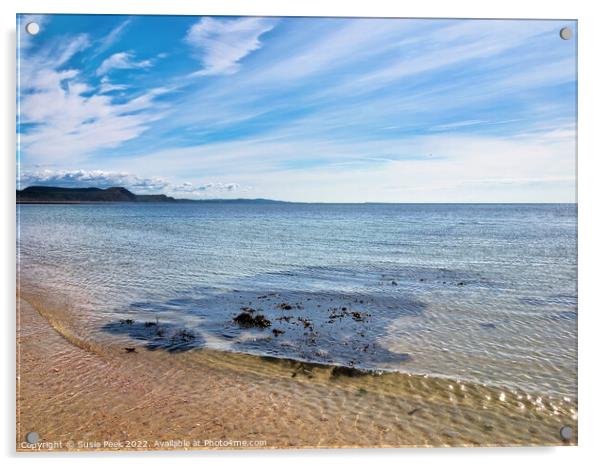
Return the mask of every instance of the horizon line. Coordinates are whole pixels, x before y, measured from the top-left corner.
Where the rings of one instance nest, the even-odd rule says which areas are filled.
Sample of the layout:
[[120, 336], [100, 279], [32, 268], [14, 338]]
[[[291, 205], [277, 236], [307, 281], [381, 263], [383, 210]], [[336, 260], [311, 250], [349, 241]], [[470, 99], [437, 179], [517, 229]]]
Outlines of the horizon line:
[[[290, 201], [277, 199], [263, 198], [201, 198], [197, 199], [173, 197], [164, 193], [146, 194], [138, 194], [123, 186], [113, 186], [102, 188], [95, 186], [67, 187], [62, 186], [40, 185], [30, 185], [20, 190], [16, 188], [16, 192], [21, 192], [29, 188], [45, 188], [73, 190], [90, 189], [106, 190], [115, 189], [124, 189], [137, 196], [164, 196], [178, 201], [199, 202], [225, 202], [248, 201], [264, 201], [276, 203], [303, 204], [327, 204], [360, 205], [366, 204], [415, 205], [508, 205], [524, 205], [535, 204], [542, 205], [565, 204], [578, 204], [577, 200], [573, 201], [551, 202], [526, 201], [510, 202], [505, 201], [493, 202], [466, 201], [458, 202], [416, 201], [411, 202], [403, 201], [362, 201], [358, 202], [342, 201]], [[38, 202], [34, 201], [22, 201], [16, 200], [16, 204], [82, 204], [130, 203], [127, 201], [42, 201]], [[154, 202], [145, 202], [148, 204]]]

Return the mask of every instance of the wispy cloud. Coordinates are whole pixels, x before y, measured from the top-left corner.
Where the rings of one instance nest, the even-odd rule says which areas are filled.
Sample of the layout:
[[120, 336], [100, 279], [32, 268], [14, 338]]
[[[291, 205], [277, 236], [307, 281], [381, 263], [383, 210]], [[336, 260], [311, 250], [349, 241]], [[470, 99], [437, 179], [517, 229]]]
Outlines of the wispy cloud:
[[323, 33], [302, 35], [297, 36], [298, 42], [293, 42], [285, 55], [257, 70], [247, 78], [251, 83], [259, 82], [263, 84], [289, 82], [294, 83], [298, 80], [324, 74], [352, 63], [360, 63], [373, 55], [384, 55], [387, 51], [396, 50], [402, 50], [407, 43], [412, 41], [411, 37], [418, 33], [421, 26], [415, 22], [407, 21], [402, 23], [393, 21], [384, 21], [380, 19], [349, 19], [338, 23], [336, 27]]
[[79, 160], [101, 148], [114, 148], [126, 141], [134, 139], [147, 129], [149, 123], [161, 117], [158, 107], [152, 103], [157, 91], [151, 91], [123, 103], [113, 103], [110, 97], [102, 95], [84, 96], [90, 87], [74, 80], [75, 76], [71, 76], [66, 85], [41, 91], [24, 97], [21, 106], [22, 123], [35, 125], [31, 130], [21, 136], [21, 147], [30, 154], [26, 161], [30, 163], [67, 160], [74, 161]]
[[236, 183], [208, 183], [198, 187], [198, 191], [210, 191], [214, 190], [221, 191], [232, 191], [237, 190], [240, 186]]
[[203, 75], [234, 74], [240, 69], [240, 61], [249, 54], [261, 47], [260, 36], [273, 28], [275, 24], [274, 20], [262, 18], [219, 19], [208, 17], [204, 17], [190, 28], [186, 35], [185, 40], [196, 52], [201, 62], [203, 68], [195, 74]]
[[[90, 45], [89, 34], [78, 34], [68, 38], [66, 45], [59, 40], [49, 40], [46, 46], [37, 51], [35, 54], [30, 53], [29, 46], [20, 49], [20, 59], [18, 63], [21, 79], [19, 83], [21, 90], [26, 90], [34, 88], [44, 84], [44, 80], [47, 79], [51, 71], [56, 72], [60, 68], [62, 73], [68, 71], [63, 69], [64, 65], [76, 55], [88, 49]], [[39, 76], [43, 76], [43, 81], [38, 80]]]
[[121, 38], [124, 33], [131, 23], [133, 21], [130, 19], [126, 19], [121, 23], [110, 31], [107, 35], [99, 39], [97, 46], [95, 48], [94, 56], [101, 55], [115, 45]]
[[[117, 147], [126, 141], [136, 138], [148, 128], [149, 123], [162, 117], [161, 106], [154, 103], [154, 99], [169, 90], [162, 88], [153, 88], [147, 91], [139, 92], [117, 102], [102, 92], [94, 93], [94, 88], [80, 70], [67, 65], [74, 56], [88, 48], [91, 42], [86, 34], [78, 34], [66, 40], [67, 46], [53, 39], [35, 52], [22, 51], [20, 89], [20, 125], [28, 125], [26, 131], [22, 131], [20, 139], [20, 150], [27, 154], [27, 164], [46, 163], [51, 160], [55, 163], [65, 160], [79, 160], [100, 149]], [[111, 85], [106, 80], [100, 83], [106, 93]]]
[[[525, 132], [512, 137], [460, 135], [451, 130], [446, 133], [407, 137], [402, 140], [369, 142], [306, 140], [293, 145], [287, 142], [290, 138], [284, 132], [279, 138], [249, 139], [168, 150], [120, 160], [118, 164], [121, 170], [140, 173], [151, 167], [173, 180], [194, 177], [197, 166], [205, 177], [218, 178], [226, 174], [233, 184], [253, 187], [253, 196], [291, 200], [350, 202], [376, 201], [433, 202], [465, 202], [469, 199], [480, 202], [555, 202], [574, 199], [574, 133], [567, 127], [561, 134], [543, 129], [536, 134]], [[180, 189], [199, 192], [200, 185], [191, 180]], [[313, 159], [306, 154], [319, 154]]]
[[486, 123], [488, 122], [481, 120], [462, 120], [464, 121], [459, 121], [443, 124], [433, 126], [430, 130], [441, 131], [446, 131], [451, 129], [467, 127]]
[[120, 91], [124, 90], [128, 88], [128, 86], [124, 84], [113, 84], [107, 76], [103, 76], [100, 81], [100, 85], [98, 90], [99, 94], [104, 94], [115, 91]]
[[142, 69], [152, 67], [152, 61], [147, 59], [143, 60], [136, 60], [133, 53], [129, 52], [118, 52], [105, 59], [97, 70], [96, 75], [104, 75], [115, 69]]
[[555, 34], [557, 26], [549, 22], [528, 22], [496, 20], [492, 21], [464, 21], [439, 29], [434, 33], [423, 36], [418, 48], [419, 53], [409, 53], [401, 47], [397, 60], [386, 61], [380, 66], [366, 72], [352, 75], [333, 90], [338, 94], [357, 92], [367, 93], [391, 85], [391, 83], [417, 75], [429, 76], [453, 66], [481, 59], [493, 60], [502, 53], [514, 49], [546, 31]]

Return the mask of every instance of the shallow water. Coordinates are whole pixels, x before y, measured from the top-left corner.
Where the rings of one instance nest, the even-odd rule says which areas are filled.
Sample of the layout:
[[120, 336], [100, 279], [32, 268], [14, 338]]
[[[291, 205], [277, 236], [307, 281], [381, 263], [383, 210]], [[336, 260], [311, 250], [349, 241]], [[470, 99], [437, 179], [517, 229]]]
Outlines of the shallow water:
[[[23, 282], [39, 284], [40, 289], [68, 295], [77, 313], [76, 324], [85, 337], [99, 344], [120, 338], [153, 349], [181, 351], [199, 347], [370, 369], [420, 374], [571, 398], [576, 397], [577, 355], [577, 210], [575, 205], [428, 205], [218, 204], [18, 205], [20, 269]], [[264, 329], [241, 327], [232, 320], [246, 306], [265, 316], [272, 324]]]

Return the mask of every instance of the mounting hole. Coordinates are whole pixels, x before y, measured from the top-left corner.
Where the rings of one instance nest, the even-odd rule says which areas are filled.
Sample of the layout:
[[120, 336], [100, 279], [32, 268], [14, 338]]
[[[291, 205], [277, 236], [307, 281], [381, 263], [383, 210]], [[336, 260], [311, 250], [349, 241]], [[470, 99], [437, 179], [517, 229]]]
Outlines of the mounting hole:
[[573, 437], [573, 429], [569, 426], [563, 426], [560, 430], [560, 437], [564, 440], [571, 440]]
[[559, 34], [562, 40], [569, 40], [571, 39], [573, 35], [572, 30], [568, 27], [564, 27], [560, 30]]
[[31, 35], [36, 35], [39, 33], [40, 29], [40, 27], [38, 23], [34, 22], [29, 22], [25, 27], [27, 33]]
[[39, 442], [40, 438], [39, 434], [36, 432], [31, 432], [27, 433], [25, 438], [28, 443], [31, 444], [35, 444]]

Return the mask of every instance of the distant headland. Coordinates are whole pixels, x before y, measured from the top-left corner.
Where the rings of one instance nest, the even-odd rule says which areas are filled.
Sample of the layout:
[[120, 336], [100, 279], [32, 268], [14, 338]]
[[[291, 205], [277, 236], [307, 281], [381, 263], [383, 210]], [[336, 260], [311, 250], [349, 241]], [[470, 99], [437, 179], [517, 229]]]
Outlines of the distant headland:
[[264, 199], [204, 199], [200, 200], [186, 199], [178, 199], [162, 194], [135, 194], [123, 187], [112, 187], [104, 189], [95, 187], [77, 188], [72, 188], [45, 186], [31, 186], [21, 190], [16, 190], [16, 203], [21, 204], [52, 204], [107, 203], [115, 202], [122, 203], [126, 202], [139, 203], [213, 203], [220, 202], [231, 203], [235, 202], [248, 203], [285, 203], [285, 201], [280, 201]]

